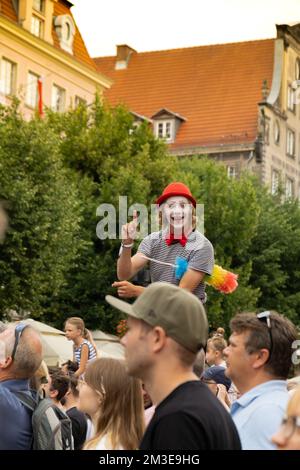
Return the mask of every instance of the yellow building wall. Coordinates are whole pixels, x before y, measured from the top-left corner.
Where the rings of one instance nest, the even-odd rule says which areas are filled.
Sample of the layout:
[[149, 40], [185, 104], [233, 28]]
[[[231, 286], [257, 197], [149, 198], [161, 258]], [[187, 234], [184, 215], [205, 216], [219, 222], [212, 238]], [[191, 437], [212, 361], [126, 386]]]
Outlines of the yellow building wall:
[[[111, 86], [111, 81], [77, 60], [70, 55], [60, 50], [40, 39], [35, 37], [29, 32], [13, 24], [5, 19], [0, 18], [0, 68], [1, 66], [1, 59], [5, 58], [16, 64], [16, 81], [15, 85], [16, 95], [21, 101], [21, 109], [25, 117], [29, 118], [35, 111], [26, 105], [25, 100], [28, 83], [28, 72], [32, 72], [40, 76], [43, 80], [43, 104], [47, 107], [51, 107], [51, 97], [53, 84], [65, 89], [66, 95], [65, 103], [66, 109], [74, 105], [76, 95], [88, 103], [92, 102], [97, 91], [101, 94], [104, 88]], [[0, 93], [0, 102], [6, 104], [10, 104], [11, 98]]]

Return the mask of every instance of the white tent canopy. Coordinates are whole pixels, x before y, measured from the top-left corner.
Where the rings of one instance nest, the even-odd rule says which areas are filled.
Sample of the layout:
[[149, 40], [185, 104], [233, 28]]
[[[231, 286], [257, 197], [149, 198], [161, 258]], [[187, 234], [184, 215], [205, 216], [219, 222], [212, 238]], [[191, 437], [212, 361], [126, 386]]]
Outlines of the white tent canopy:
[[[64, 332], [41, 322], [31, 319], [27, 319], [23, 322], [29, 324], [40, 332], [42, 339], [44, 360], [48, 366], [58, 366], [70, 359], [71, 361], [73, 357], [73, 342], [67, 340]], [[118, 337], [113, 335], [104, 333], [100, 330], [96, 330], [91, 332], [99, 353], [99, 357], [109, 357], [117, 359], [124, 359], [124, 348], [120, 343]]]
[[117, 359], [124, 359], [124, 347], [120, 343], [118, 337], [110, 334], [105, 333], [100, 330], [91, 331], [92, 336], [95, 343], [97, 347], [99, 353], [99, 357], [109, 357]]

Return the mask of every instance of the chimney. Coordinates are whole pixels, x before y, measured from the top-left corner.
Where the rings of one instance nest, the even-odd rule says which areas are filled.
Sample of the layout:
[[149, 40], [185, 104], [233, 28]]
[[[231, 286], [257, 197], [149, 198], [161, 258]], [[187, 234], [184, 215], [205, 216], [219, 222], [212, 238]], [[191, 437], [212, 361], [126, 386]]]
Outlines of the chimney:
[[117, 51], [115, 69], [118, 70], [126, 69], [128, 65], [131, 55], [136, 52], [134, 49], [127, 45], [117, 45]]

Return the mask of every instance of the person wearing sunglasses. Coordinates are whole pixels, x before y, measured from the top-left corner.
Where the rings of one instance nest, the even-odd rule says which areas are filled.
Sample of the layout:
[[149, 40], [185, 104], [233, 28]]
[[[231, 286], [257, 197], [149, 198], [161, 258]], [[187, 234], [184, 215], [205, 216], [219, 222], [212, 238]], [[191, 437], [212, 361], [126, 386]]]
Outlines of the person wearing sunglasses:
[[31, 395], [29, 384], [29, 380], [35, 373], [38, 369], [42, 361], [42, 345], [39, 333], [27, 324], [21, 322], [14, 325], [9, 325], [1, 329], [0, 336], [0, 429], [6, 431], [0, 433], [0, 450], [30, 450], [32, 441], [32, 435], [31, 412], [21, 402], [15, 393], [18, 392], [25, 392]]
[[282, 420], [289, 397], [286, 382], [292, 362], [292, 343], [297, 339], [297, 330], [290, 320], [274, 311], [265, 311], [258, 314], [252, 313], [239, 313], [230, 321], [231, 334], [228, 347], [224, 351], [227, 364], [226, 374], [235, 384], [242, 396], [231, 405], [231, 414], [239, 433], [243, 450], [261, 450], [274, 449], [275, 445], [271, 441], [271, 437], [277, 430]]
[[300, 386], [298, 386], [291, 398], [288, 404], [286, 414], [283, 419], [280, 427], [276, 434], [272, 435], [272, 441], [276, 446], [278, 450], [300, 450]]

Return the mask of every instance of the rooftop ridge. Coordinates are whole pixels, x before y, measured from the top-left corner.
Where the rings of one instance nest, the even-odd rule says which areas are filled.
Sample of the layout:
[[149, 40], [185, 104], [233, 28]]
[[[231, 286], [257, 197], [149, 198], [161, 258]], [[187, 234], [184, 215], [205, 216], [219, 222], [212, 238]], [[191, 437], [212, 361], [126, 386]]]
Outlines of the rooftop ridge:
[[[181, 47], [177, 48], [165, 49], [153, 50], [149, 51], [135, 52], [140, 56], [146, 54], [151, 54], [165, 52], [174, 52], [184, 50], [191, 50], [209, 47], [220, 46], [225, 46], [242, 44], [246, 44], [250, 43], [268, 41], [274, 40], [277, 38], [275, 37], [271, 38], [257, 39], [245, 41], [238, 41], [226, 43], [218, 43], [201, 45]], [[107, 56], [97, 56], [93, 57], [93, 60], [100, 59], [111, 59], [117, 57], [114, 55], [111, 55]]]

